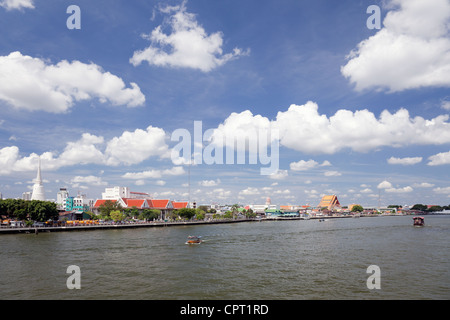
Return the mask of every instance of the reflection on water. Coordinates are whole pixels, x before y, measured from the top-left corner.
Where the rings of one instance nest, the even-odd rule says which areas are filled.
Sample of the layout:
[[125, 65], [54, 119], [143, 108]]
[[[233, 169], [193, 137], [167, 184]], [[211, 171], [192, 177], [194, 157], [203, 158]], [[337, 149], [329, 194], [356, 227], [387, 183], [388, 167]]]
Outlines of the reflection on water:
[[[317, 220], [301, 221], [281, 221], [139, 229], [9, 235], [3, 235], [0, 256], [0, 299], [253, 299], [265, 299], [450, 299], [450, 257], [449, 242], [450, 216], [429, 216], [425, 228], [413, 228], [411, 217], [385, 217], [350, 219], [333, 219], [323, 222]], [[68, 275], [65, 271], [70, 264], [81, 268], [81, 290], [70, 290], [65, 286]], [[381, 290], [369, 290], [366, 285], [368, 265], [378, 265], [381, 270]], [[201, 245], [185, 245], [188, 235], [200, 235], [204, 241]]]

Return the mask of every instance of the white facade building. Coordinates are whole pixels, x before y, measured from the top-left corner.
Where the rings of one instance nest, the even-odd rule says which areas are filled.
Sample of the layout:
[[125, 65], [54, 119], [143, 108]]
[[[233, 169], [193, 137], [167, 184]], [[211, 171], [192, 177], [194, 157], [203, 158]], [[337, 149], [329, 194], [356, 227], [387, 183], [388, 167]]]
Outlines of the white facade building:
[[32, 192], [23, 192], [22, 195], [22, 199], [27, 201], [31, 200]]
[[56, 200], [57, 205], [57, 209], [60, 210], [66, 211], [66, 200], [69, 196], [69, 194], [66, 188], [60, 188], [60, 190], [57, 194], [57, 202]]
[[268, 197], [265, 204], [257, 204], [249, 205], [250, 209], [255, 213], [265, 213], [265, 210], [277, 210], [278, 208], [278, 206], [276, 205], [272, 205], [271, 203], [271, 199]]
[[94, 199], [86, 198], [88, 197], [84, 194], [79, 194], [78, 196], [73, 198], [73, 206], [76, 207], [88, 207], [89, 209], [93, 207], [95, 201]]
[[105, 188], [105, 192], [102, 193], [102, 199], [107, 200], [117, 200], [121, 198], [130, 198], [131, 196], [130, 192], [128, 187], [124, 187], [114, 186], [116, 187], [109, 188]]

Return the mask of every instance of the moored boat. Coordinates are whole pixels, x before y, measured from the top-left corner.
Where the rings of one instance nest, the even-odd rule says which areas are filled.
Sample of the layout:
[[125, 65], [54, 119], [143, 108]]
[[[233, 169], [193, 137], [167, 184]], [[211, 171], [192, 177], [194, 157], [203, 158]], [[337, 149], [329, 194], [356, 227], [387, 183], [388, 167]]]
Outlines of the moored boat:
[[414, 221], [413, 225], [416, 226], [423, 226], [425, 225], [424, 218], [425, 217], [415, 216], [417, 217], [413, 217], [413, 221]]

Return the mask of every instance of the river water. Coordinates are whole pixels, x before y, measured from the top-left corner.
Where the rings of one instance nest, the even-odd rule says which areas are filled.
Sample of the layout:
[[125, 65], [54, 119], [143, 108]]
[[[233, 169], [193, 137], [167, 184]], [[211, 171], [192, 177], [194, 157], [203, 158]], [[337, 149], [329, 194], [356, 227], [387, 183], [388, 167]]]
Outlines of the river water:
[[[236, 300], [371, 299], [450, 299], [450, 216], [427, 216], [425, 228], [413, 227], [411, 216], [388, 217], [331, 219], [326, 221], [310, 220], [280, 221], [135, 229], [2, 235], [0, 257], [0, 299], [111, 299], [154, 300], [192, 299]], [[366, 270], [371, 265], [379, 266], [381, 289], [367, 289], [367, 279], [373, 275]], [[66, 271], [70, 265], [78, 265], [81, 288], [69, 290], [66, 281], [72, 275]], [[185, 245], [188, 235], [200, 235], [204, 241], [201, 245]]]

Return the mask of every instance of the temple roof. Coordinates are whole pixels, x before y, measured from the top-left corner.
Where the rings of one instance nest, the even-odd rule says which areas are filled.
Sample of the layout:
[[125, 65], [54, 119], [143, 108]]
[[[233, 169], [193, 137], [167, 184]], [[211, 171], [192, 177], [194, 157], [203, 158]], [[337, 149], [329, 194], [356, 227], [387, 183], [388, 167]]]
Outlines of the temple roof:
[[327, 195], [323, 196], [318, 206], [319, 207], [325, 207], [330, 210], [335, 207], [340, 207], [340, 203], [336, 195]]

